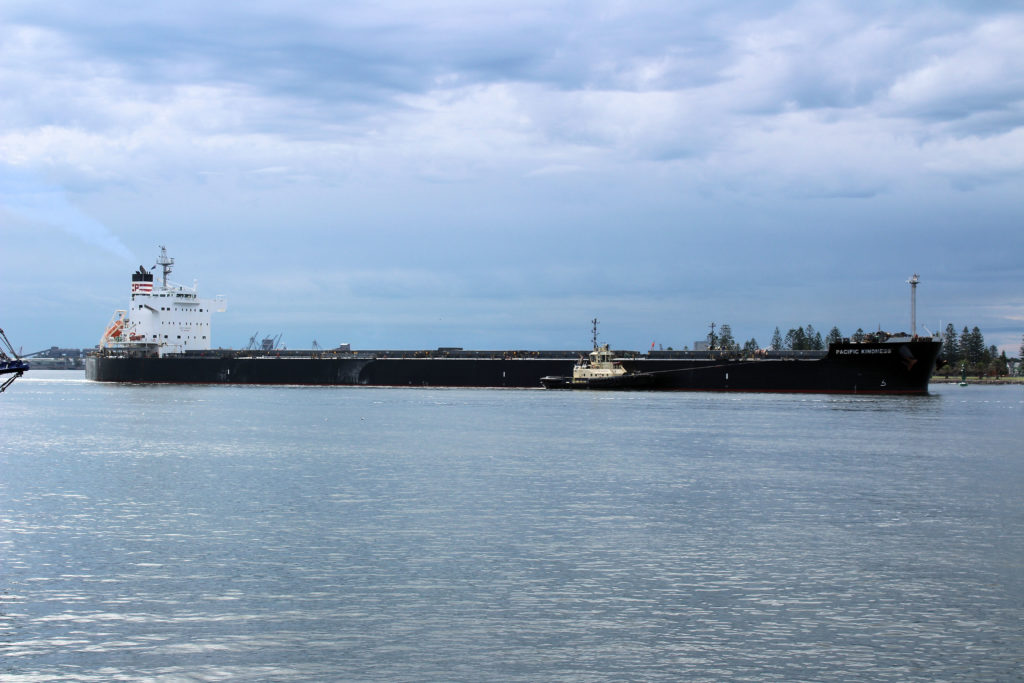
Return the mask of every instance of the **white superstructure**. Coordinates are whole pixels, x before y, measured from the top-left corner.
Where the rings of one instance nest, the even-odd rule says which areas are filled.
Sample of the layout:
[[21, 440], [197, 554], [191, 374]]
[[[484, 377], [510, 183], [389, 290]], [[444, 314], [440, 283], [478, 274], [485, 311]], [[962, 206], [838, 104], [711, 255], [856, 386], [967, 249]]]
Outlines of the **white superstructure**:
[[162, 246], [157, 263], [162, 268], [162, 282], [154, 282], [153, 273], [140, 266], [138, 271], [132, 274], [131, 297], [128, 309], [116, 311], [100, 342], [100, 348], [118, 349], [143, 355], [162, 355], [211, 348], [211, 313], [226, 311], [226, 300], [222, 295], [211, 299], [199, 298], [195, 283], [191, 288], [167, 280], [175, 260], [167, 256], [166, 248]]
[[586, 360], [582, 358], [573, 368], [573, 383], [584, 384], [592, 380], [609, 379], [626, 375], [627, 371], [623, 367], [620, 362], [615, 360], [614, 352], [610, 351], [608, 343], [594, 349]]

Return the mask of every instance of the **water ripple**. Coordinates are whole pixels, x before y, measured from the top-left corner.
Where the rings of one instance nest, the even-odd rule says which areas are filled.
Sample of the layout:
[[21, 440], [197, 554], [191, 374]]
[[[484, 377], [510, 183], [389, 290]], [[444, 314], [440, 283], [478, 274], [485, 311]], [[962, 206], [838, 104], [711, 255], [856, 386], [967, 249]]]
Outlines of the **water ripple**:
[[1024, 597], [1024, 512], [1020, 505], [1024, 401], [997, 390], [958, 393], [940, 388], [926, 400], [855, 397], [795, 397], [297, 388], [131, 387], [49, 381], [26, 384], [5, 407], [13, 424], [28, 424], [0, 447], [0, 678], [5, 681], [434, 680], [568, 681], [1017, 680], [1024, 650], [1021, 608]]

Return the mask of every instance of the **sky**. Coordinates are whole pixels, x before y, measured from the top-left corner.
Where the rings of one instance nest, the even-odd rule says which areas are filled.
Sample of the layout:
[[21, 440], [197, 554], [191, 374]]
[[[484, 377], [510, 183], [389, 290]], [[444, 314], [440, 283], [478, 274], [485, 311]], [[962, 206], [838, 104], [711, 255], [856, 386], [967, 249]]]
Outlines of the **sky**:
[[590, 319], [600, 319], [600, 340], [620, 349], [683, 348], [706, 336], [710, 322], [730, 324], [734, 337], [768, 346], [774, 329], [910, 330], [910, 276], [918, 272], [918, 332], [978, 326], [989, 343], [1017, 356], [1024, 328], [1024, 8], [1021, 2], [615, 0], [259, 1], [240, 3], [5, 0], [0, 6], [0, 326], [21, 350], [95, 346], [115, 310], [128, 304], [131, 271], [154, 264], [162, 245], [176, 261], [172, 279], [229, 301], [213, 323], [213, 346], [244, 347], [251, 336], [280, 336], [288, 349], [349, 343], [355, 348], [582, 349], [590, 345]]

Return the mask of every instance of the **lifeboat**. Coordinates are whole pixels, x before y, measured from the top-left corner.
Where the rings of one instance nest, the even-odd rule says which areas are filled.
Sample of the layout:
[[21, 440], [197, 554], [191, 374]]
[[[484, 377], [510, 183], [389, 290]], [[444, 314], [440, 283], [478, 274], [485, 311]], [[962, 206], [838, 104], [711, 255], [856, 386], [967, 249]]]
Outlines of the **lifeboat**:
[[118, 319], [108, 327], [104, 334], [104, 338], [114, 339], [120, 337], [123, 331], [124, 325], [123, 319]]

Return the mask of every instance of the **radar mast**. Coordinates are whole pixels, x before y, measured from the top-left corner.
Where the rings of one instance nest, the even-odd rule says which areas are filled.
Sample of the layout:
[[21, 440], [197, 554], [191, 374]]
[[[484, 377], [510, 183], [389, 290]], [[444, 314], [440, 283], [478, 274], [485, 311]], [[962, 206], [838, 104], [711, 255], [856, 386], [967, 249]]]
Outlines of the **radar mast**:
[[161, 245], [160, 248], [160, 256], [158, 257], [156, 265], [161, 266], [163, 274], [163, 286], [166, 290], [167, 284], [167, 278], [171, 271], [174, 263], [174, 259], [167, 256], [166, 247]]

